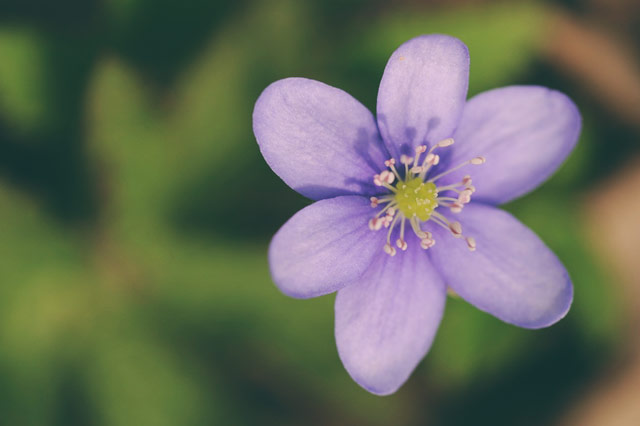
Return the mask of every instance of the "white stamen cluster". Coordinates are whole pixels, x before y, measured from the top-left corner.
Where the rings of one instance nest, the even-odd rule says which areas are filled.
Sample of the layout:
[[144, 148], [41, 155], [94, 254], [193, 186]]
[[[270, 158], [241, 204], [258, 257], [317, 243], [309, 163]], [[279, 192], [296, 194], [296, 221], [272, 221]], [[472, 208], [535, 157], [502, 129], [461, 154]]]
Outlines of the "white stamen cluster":
[[[389, 194], [370, 198], [372, 209], [385, 205], [369, 222], [370, 229], [376, 231], [388, 227], [387, 241], [383, 248], [385, 252], [391, 256], [396, 255], [396, 247], [403, 251], [407, 250], [407, 243], [405, 239], [405, 222], [408, 222], [416, 236], [420, 239], [420, 247], [426, 250], [434, 246], [435, 242], [431, 233], [422, 229], [420, 224], [430, 220], [449, 231], [455, 238], [463, 238], [471, 252], [476, 249], [475, 238], [463, 236], [460, 222], [450, 220], [438, 211], [438, 207], [446, 207], [453, 213], [459, 213], [470, 201], [475, 188], [469, 175], [464, 176], [461, 181], [444, 186], [436, 186], [435, 181], [467, 165], [483, 165], [486, 159], [481, 156], [475, 157], [425, 181], [429, 169], [439, 163], [441, 157], [433, 152], [437, 149], [450, 146], [455, 142], [451, 137], [436, 143], [427, 153], [427, 147], [422, 145], [415, 148], [415, 157], [401, 155], [399, 160], [404, 167], [404, 175], [400, 174], [395, 166], [396, 160], [392, 158], [383, 162], [388, 169], [373, 177], [374, 184], [389, 190]], [[394, 226], [399, 223], [401, 236], [395, 241], [395, 246], [390, 242]], [[458, 196], [438, 196], [444, 191], [453, 191]], [[421, 162], [421, 156], [426, 154]]]

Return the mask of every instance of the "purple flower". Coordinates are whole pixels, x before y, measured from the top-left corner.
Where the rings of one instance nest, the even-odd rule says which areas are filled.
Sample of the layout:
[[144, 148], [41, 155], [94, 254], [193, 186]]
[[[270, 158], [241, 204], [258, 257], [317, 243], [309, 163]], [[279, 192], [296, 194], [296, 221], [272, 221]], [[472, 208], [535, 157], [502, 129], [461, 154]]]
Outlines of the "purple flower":
[[293, 78], [277, 81], [265, 89], [256, 103], [253, 118], [254, 132], [266, 162], [290, 187], [316, 202], [297, 213], [275, 234], [268, 253], [273, 279], [280, 290], [291, 297], [308, 298], [338, 291], [335, 303], [335, 336], [340, 357], [351, 378], [372, 393], [384, 395], [396, 392], [428, 351], [442, 317], [448, 287], [476, 307], [504, 321], [525, 328], [547, 327], [565, 316], [572, 302], [573, 288], [565, 267], [535, 234], [508, 213], [495, 207], [529, 192], [549, 177], [561, 164], [576, 144], [581, 125], [580, 113], [570, 99], [562, 93], [538, 86], [512, 86], [488, 91], [466, 101], [469, 67], [468, 49], [459, 39], [443, 35], [422, 35], [403, 44], [392, 55], [384, 71], [377, 98], [377, 118], [346, 92], [313, 80]]

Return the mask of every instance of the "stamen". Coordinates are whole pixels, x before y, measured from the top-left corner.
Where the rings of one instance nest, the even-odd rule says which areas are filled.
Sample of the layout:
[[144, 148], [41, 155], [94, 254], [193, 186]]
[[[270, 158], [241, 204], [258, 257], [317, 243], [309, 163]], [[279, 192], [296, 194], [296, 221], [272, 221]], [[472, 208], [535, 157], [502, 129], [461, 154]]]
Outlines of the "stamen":
[[434, 148], [435, 150], [435, 147], [446, 147], [450, 146], [454, 144], [454, 139], [452, 138], [447, 138], [437, 143]]
[[462, 190], [464, 191], [460, 192], [458, 199], [459, 202], [463, 204], [466, 204], [470, 202], [471, 198], [472, 191], [468, 190]]
[[475, 187], [471, 186], [473, 185], [467, 186], [462, 183], [464, 182], [459, 182], [451, 184], [444, 186], [438, 186], [437, 188], [439, 192], [441, 192], [447, 190], [453, 190], [459, 193], [460, 192], [457, 188], [461, 187], [465, 189], [469, 189], [473, 188], [473, 191], [475, 191]]
[[389, 210], [384, 218], [383, 217], [384, 223], [384, 227], [387, 228], [390, 226], [394, 218], [395, 210], [393, 209], [389, 209]]
[[407, 243], [403, 239], [399, 238], [401, 239], [397, 239], [396, 243], [397, 247], [404, 251], [406, 251], [408, 247]]
[[462, 211], [463, 207], [463, 205], [455, 202], [450, 205], [450, 211], [453, 213], [459, 213]]
[[476, 249], [476, 243], [474, 238], [472, 237], [467, 237], [466, 239], [467, 245], [470, 251], [475, 251]]
[[373, 231], [377, 231], [381, 229], [383, 224], [384, 224], [384, 219], [380, 219], [379, 217], [375, 217], [370, 219], [369, 220], [369, 228]]
[[402, 179], [397, 170], [395, 167], [395, 159], [391, 158], [391, 159], [385, 161], [384, 164], [389, 168], [390, 168], [393, 173], [398, 180], [398, 181], [402, 180]]
[[383, 186], [388, 189], [394, 193], [398, 192], [397, 191], [396, 188], [395, 188], [389, 184], [387, 184], [386, 182], [381, 186]]
[[421, 145], [415, 148], [415, 150], [416, 154], [413, 161], [413, 165], [414, 167], [418, 165], [419, 159], [422, 153], [426, 152], [427, 148], [425, 145]]
[[390, 209], [394, 208], [395, 204], [395, 203], [392, 202], [386, 205], [382, 210], [377, 213], [376, 217], [378, 217], [384, 213], [387, 212], [388, 209]]
[[429, 182], [434, 182], [441, 178], [442, 177], [455, 171], [469, 164], [478, 165], [484, 164], [486, 161], [485, 157], [479, 156], [467, 161], [460, 164], [434, 177], [430, 179], [429, 178]]
[[421, 230], [418, 221], [417, 217], [413, 216], [409, 221], [411, 225], [414, 232], [418, 238], [422, 239], [426, 237], [428, 233], [425, 232]]
[[450, 197], [440, 197], [436, 200], [438, 200], [438, 204], [447, 207], [449, 207], [451, 212], [453, 213], [457, 213], [461, 212], [463, 207], [464, 207], [464, 204], [458, 202], [458, 200]]
[[394, 255], [395, 257], [396, 252], [395, 248], [388, 243], [384, 245], [384, 252], [393, 257]]
[[459, 238], [462, 236], [462, 228], [460, 223], [456, 221], [457, 222], [453, 222], [449, 223], [449, 228], [454, 236], [454, 237]]
[[424, 164], [426, 164], [430, 166], [433, 166], [439, 164], [440, 158], [440, 156], [436, 154], [428, 154], [425, 159], [424, 162]]
[[[399, 219], [400, 215], [398, 215], [394, 218], [392, 219], [387, 236], [387, 243], [390, 244], [391, 238], [391, 234], [393, 230], [393, 228], [398, 219]], [[390, 218], [389, 216], [386, 217]]]
[[433, 216], [435, 216], [434, 220], [436, 218], [445, 224], [445, 228], [451, 231], [451, 232], [456, 238], [460, 238], [462, 235], [462, 228], [460, 223], [458, 222], [451, 222], [444, 216], [437, 212], [433, 212]]
[[432, 219], [437, 222], [439, 222], [444, 225], [442, 226], [446, 229], [448, 229], [449, 221], [448, 219], [439, 213], [438, 212], [434, 212], [433, 216], [432, 214]]
[[422, 239], [420, 244], [422, 248], [426, 250], [434, 246], [435, 244], [435, 240], [429, 237], [426, 237]]
[[385, 220], [377, 217], [373, 217], [375, 218], [370, 219], [369, 224], [369, 228], [374, 231], [380, 230]]
[[[472, 195], [476, 190], [469, 175], [465, 175], [459, 182], [437, 187], [434, 183], [438, 179], [467, 165], [483, 165], [487, 160], [482, 156], [475, 157], [425, 181], [428, 170], [440, 162], [440, 156], [432, 152], [437, 149], [450, 146], [455, 142], [451, 137], [434, 144], [427, 152], [427, 145], [421, 145], [415, 148], [415, 156], [400, 155], [400, 163], [404, 165], [404, 176], [401, 176], [395, 166], [397, 162], [393, 157], [383, 162], [387, 169], [373, 176], [374, 185], [387, 188], [391, 192], [382, 196], [369, 197], [371, 208], [383, 207], [369, 221], [369, 229], [376, 231], [383, 227], [388, 228], [386, 245], [382, 249], [392, 257], [398, 252], [390, 240], [395, 226], [400, 221], [399, 237], [395, 241], [395, 245], [399, 250], [406, 251], [408, 246], [405, 236], [405, 221], [408, 221], [415, 235], [419, 238], [421, 249], [428, 249], [436, 245], [431, 233], [421, 228], [421, 222], [431, 221], [451, 233], [454, 237], [464, 239], [469, 250], [474, 251], [476, 247], [475, 238], [462, 235], [462, 227], [459, 222], [450, 220], [441, 214], [442, 210], [435, 211], [440, 207], [449, 209], [452, 214], [461, 212], [465, 204], [470, 203]], [[452, 196], [438, 196], [439, 192], [444, 195], [445, 191], [452, 191]], [[425, 157], [421, 163], [421, 156], [426, 152]]]
[[392, 184], [395, 179], [395, 176], [390, 172], [386, 170], [385, 170], [380, 173], [380, 180], [385, 183], [390, 184]]

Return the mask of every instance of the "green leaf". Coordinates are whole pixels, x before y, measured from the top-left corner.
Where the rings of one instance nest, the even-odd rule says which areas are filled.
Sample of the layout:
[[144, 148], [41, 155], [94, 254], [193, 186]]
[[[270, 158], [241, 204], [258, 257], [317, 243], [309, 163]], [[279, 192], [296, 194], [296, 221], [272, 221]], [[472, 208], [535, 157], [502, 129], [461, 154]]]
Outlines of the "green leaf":
[[49, 123], [48, 96], [47, 89], [48, 85], [47, 74], [46, 48], [44, 39], [35, 31], [28, 28], [12, 27], [2, 27], [0, 31], [0, 92], [0, 114], [8, 121], [10, 126], [21, 133], [37, 131]]

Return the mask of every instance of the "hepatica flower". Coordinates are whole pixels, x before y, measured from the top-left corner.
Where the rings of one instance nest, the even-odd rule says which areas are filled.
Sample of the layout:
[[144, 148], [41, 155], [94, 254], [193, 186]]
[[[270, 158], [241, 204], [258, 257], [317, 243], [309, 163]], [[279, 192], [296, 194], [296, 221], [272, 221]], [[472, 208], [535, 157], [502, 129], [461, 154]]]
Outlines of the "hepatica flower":
[[275, 235], [268, 250], [273, 281], [287, 296], [309, 298], [338, 291], [335, 302], [335, 334], [339, 356], [352, 378], [370, 392], [383, 395], [397, 391], [429, 349], [442, 317], [448, 288], [473, 305], [508, 323], [531, 329], [549, 326], [566, 315], [574, 293], [567, 271], [543, 241], [510, 214], [496, 207], [534, 189], [555, 171], [575, 146], [581, 127], [580, 115], [572, 101], [562, 93], [538, 86], [512, 86], [484, 92], [466, 101], [470, 58], [466, 46], [457, 39], [440, 34], [416, 37], [400, 46], [389, 59], [378, 92], [376, 117], [346, 92], [307, 78], [287, 78], [267, 86], [254, 107], [253, 129], [262, 153], [269, 166], [293, 189], [316, 202], [296, 213]]

